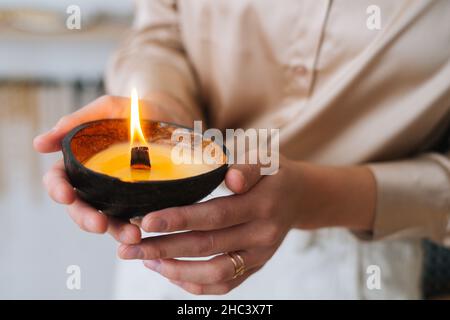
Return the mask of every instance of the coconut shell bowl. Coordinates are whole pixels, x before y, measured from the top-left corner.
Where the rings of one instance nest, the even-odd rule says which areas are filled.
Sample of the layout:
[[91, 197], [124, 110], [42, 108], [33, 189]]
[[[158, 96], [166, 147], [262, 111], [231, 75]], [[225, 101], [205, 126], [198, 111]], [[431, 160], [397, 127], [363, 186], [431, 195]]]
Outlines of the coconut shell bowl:
[[[125, 220], [135, 217], [142, 216], [150, 212], [166, 208], [192, 204], [202, 199], [212, 192], [223, 180], [228, 169], [226, 161], [214, 167], [210, 171], [186, 178], [170, 180], [124, 181], [118, 178], [93, 171], [84, 166], [85, 162], [96, 154], [115, 144], [129, 141], [129, 121], [125, 119], [105, 119], [82, 124], [69, 132], [62, 141], [62, 148], [66, 172], [70, 181], [80, 198], [84, 201], [105, 214]], [[192, 130], [173, 124], [162, 122], [141, 120], [142, 129], [149, 143], [174, 144], [171, 139], [173, 131], [179, 128], [185, 129], [192, 135], [196, 134]], [[220, 147], [226, 160], [227, 151], [225, 147]]]

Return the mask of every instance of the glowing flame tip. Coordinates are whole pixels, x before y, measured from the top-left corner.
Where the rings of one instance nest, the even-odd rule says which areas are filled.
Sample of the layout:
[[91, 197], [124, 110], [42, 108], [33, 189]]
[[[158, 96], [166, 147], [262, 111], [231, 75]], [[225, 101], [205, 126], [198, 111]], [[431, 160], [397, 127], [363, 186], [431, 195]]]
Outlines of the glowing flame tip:
[[139, 99], [138, 94], [136, 88], [133, 88], [131, 92], [131, 103], [130, 126], [130, 145], [132, 146], [137, 143], [141, 145], [147, 145], [146, 140], [141, 128], [140, 120], [139, 103]]

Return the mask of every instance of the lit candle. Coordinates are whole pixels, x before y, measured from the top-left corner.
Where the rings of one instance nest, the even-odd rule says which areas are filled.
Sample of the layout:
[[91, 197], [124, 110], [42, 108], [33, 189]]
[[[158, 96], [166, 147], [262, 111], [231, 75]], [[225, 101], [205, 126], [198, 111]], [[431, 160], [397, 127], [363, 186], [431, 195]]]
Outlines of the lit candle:
[[[137, 92], [132, 93], [130, 119], [102, 119], [82, 124], [70, 131], [62, 140], [62, 147], [67, 175], [81, 200], [108, 215], [126, 220], [165, 208], [192, 204], [202, 199], [213, 191], [223, 180], [228, 169], [226, 158], [227, 151], [225, 147], [205, 138], [193, 130], [173, 124], [158, 121], [140, 120]], [[212, 159], [204, 158], [202, 151], [206, 154], [214, 155]], [[181, 139], [179, 135], [180, 131], [185, 139]], [[195, 142], [199, 136], [201, 141]]]
[[[82, 164], [86, 167], [99, 173], [118, 178], [123, 181], [136, 181], [169, 180], [180, 179], [199, 175], [210, 171], [218, 167], [223, 164], [208, 164], [200, 162], [186, 163], [177, 164], [172, 161], [172, 145], [165, 144], [149, 143], [145, 137], [141, 127], [137, 92], [133, 90], [131, 98], [130, 127], [130, 143], [118, 143], [114, 144], [94, 155]], [[146, 156], [150, 162], [148, 166], [141, 162], [138, 166], [133, 165], [137, 160], [132, 158], [136, 155], [135, 151], [139, 148], [142, 152], [139, 157]], [[148, 155], [144, 154], [148, 151]]]
[[169, 180], [178, 179], [195, 176], [212, 170], [218, 166], [207, 164], [175, 164], [171, 159], [172, 146], [158, 144], [148, 143], [151, 162], [151, 170], [133, 169], [130, 165], [131, 156], [130, 151], [130, 147], [128, 143], [115, 144], [104, 150], [96, 154], [84, 163], [86, 167], [94, 171], [121, 179], [123, 181]]

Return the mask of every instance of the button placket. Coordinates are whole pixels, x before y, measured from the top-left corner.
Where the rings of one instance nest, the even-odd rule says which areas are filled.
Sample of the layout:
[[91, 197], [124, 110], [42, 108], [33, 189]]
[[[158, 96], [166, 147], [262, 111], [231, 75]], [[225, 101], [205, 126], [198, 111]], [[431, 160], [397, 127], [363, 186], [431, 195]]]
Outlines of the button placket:
[[288, 81], [286, 88], [286, 93], [297, 95], [308, 95], [312, 87], [314, 70], [320, 48], [322, 37], [331, 3], [328, 0], [322, 1], [314, 1], [314, 3], [305, 4], [303, 8], [304, 12], [308, 12], [308, 18], [304, 20], [301, 19], [293, 34], [292, 45], [289, 49], [287, 75]]

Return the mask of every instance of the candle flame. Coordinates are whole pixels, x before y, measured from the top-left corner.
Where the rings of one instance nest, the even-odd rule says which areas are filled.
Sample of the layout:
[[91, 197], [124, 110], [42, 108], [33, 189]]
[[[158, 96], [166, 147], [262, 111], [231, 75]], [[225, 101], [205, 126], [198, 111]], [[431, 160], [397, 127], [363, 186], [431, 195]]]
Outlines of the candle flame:
[[133, 87], [131, 94], [131, 104], [130, 127], [130, 146], [136, 145], [147, 145], [145, 137], [142, 130], [140, 122], [139, 101], [137, 90]]

